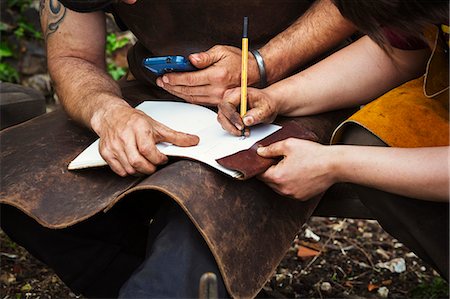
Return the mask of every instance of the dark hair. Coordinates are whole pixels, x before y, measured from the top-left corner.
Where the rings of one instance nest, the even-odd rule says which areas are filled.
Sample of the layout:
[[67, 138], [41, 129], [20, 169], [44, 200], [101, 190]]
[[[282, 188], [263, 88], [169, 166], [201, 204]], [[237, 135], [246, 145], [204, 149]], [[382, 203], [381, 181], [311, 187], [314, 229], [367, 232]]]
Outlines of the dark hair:
[[420, 37], [426, 25], [443, 23], [448, 21], [449, 7], [449, 0], [332, 0], [339, 10], [343, 17], [350, 21], [363, 33], [367, 35], [378, 44], [384, 48], [386, 44], [386, 39], [383, 33], [384, 29], [388, 28], [399, 34], [404, 34], [408, 36]]

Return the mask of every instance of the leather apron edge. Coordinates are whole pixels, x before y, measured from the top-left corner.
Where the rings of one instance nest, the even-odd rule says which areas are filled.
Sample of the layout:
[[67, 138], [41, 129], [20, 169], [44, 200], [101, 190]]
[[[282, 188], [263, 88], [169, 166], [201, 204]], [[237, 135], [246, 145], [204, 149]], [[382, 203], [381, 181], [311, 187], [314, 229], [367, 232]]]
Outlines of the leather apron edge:
[[427, 84], [429, 77], [429, 70], [434, 57], [436, 52], [438, 48], [439, 34], [439, 30], [435, 31], [435, 36], [433, 44], [433, 49], [427, 62], [426, 68], [424, 76], [423, 88], [423, 92], [424, 96], [428, 98], [432, 98], [437, 96], [443, 93], [448, 90], [450, 86], [447, 86], [447, 87], [440, 90], [431, 95], [427, 93]]
[[343, 122], [333, 131], [332, 136], [330, 140], [330, 145], [336, 145], [341, 139], [344, 128], [345, 127], [352, 124], [358, 125], [371, 133], [375, 136], [377, 137], [386, 144], [388, 144], [388, 143], [370, 129], [364, 125], [359, 122], [352, 119], [348, 119]]

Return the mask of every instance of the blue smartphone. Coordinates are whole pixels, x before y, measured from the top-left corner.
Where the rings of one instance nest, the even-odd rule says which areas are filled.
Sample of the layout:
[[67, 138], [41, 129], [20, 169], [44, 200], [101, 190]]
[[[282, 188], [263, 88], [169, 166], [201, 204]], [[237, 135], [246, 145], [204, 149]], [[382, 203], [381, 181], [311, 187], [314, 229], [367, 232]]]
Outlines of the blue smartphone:
[[143, 59], [143, 66], [155, 74], [159, 76], [169, 72], [182, 72], [193, 71], [197, 70], [189, 61], [189, 60], [182, 56], [161, 56], [159, 57], [151, 57]]

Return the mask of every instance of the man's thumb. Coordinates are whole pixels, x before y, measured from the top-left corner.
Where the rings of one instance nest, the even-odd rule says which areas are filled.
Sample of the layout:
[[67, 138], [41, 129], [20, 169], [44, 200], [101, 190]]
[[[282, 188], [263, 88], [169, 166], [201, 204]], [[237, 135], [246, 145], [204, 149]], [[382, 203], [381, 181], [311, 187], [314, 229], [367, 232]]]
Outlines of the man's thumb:
[[196, 53], [189, 55], [189, 59], [192, 64], [196, 67], [200, 69], [202, 69], [210, 66], [214, 63], [216, 62], [215, 56], [213, 52], [209, 50], [210, 51]]

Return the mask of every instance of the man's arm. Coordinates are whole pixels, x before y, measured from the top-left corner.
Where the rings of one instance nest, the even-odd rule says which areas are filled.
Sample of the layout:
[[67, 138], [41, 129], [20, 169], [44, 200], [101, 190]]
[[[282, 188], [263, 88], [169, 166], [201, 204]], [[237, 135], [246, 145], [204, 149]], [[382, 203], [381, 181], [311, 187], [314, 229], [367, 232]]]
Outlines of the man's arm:
[[[354, 32], [355, 28], [351, 23], [343, 18], [331, 0], [318, 0], [306, 13], [287, 29], [275, 37], [259, 50], [264, 60], [268, 82], [273, 83], [289, 75], [314, 57], [335, 46]], [[189, 56], [191, 63], [202, 70], [194, 72], [166, 74], [157, 80], [157, 84], [169, 92], [190, 102], [211, 105], [216, 105], [221, 101], [226, 90], [240, 85], [241, 49], [229, 46], [216, 46], [205, 52], [196, 53]], [[252, 54], [249, 54], [248, 81], [249, 85], [258, 85], [260, 78], [258, 67]]]
[[344, 18], [331, 0], [319, 0], [314, 3], [310, 9], [287, 29], [275, 37], [259, 50], [266, 66], [267, 79], [270, 84], [280, 80], [291, 74], [301, 66], [309, 62], [310, 60], [337, 45], [352, 34], [356, 29], [353, 24]]
[[[167, 157], [160, 153], [155, 146], [156, 142], [167, 141], [175, 144], [187, 146], [198, 143], [198, 137], [184, 134], [171, 130], [130, 106], [123, 100], [119, 86], [106, 72], [105, 61], [105, 21], [103, 12], [85, 13], [77, 13], [67, 9], [59, 1], [47, 0], [41, 2], [41, 24], [46, 40], [49, 71], [61, 102], [69, 116], [95, 131], [100, 136], [100, 152], [102, 156], [116, 173], [123, 176], [138, 173], [151, 173], [155, 171], [156, 166], [167, 161]], [[135, 1], [126, 0], [131, 3]]]

